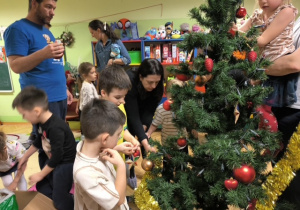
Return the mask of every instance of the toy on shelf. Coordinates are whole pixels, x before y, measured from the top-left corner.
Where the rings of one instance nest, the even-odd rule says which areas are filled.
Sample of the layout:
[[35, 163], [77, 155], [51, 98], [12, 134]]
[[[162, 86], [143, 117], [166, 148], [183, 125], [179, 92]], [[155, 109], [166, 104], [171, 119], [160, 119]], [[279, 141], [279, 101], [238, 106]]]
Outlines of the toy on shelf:
[[180, 31], [176, 29], [174, 29], [171, 34], [172, 35], [171, 38], [174, 39], [180, 39], [181, 38]]
[[117, 23], [115, 22], [110, 25], [112, 30], [119, 36], [121, 40], [135, 40], [139, 39], [138, 28], [137, 29], [137, 24], [136, 22], [134, 23], [129, 20], [125, 18], [121, 18]]
[[165, 24], [166, 38], [167, 39], [171, 39], [172, 35], [173, 27], [173, 22], [168, 22]]
[[203, 32], [203, 31], [199, 25], [198, 24], [194, 24], [192, 27], [192, 31], [195, 32]]
[[145, 37], [146, 40], [155, 40], [156, 38], [157, 33], [157, 29], [153, 27], [151, 29], [146, 32], [144, 37]]
[[117, 59], [121, 58], [120, 51], [121, 51], [121, 47], [117, 44], [112, 44], [111, 47], [111, 51], [110, 56], [113, 58]]
[[157, 39], [159, 40], [160, 39], [165, 39], [166, 37], [166, 33], [165, 28], [162, 24], [161, 27], [160, 25], [157, 31], [156, 38]]
[[189, 24], [187, 23], [182, 23], [180, 26], [180, 31], [181, 35], [190, 33], [189, 26]]

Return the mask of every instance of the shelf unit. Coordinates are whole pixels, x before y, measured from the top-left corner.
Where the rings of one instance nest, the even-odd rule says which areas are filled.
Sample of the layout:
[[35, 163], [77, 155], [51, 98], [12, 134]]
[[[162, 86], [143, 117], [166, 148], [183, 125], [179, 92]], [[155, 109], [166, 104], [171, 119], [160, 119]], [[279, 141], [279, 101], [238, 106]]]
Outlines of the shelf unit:
[[[172, 62], [164, 62], [163, 55], [164, 51], [163, 50], [163, 46], [167, 45], [171, 45], [179, 43], [184, 40], [182, 39], [164, 39], [160, 40], [130, 40], [122, 41], [127, 50], [131, 56], [132, 62], [129, 66], [137, 66], [141, 64], [139, 63], [145, 59], [145, 46], [149, 46], [151, 45], [160, 47], [160, 53], [162, 66], [177, 65], [180, 63], [177, 59], [174, 63], [173, 59]], [[97, 42], [94, 41], [90, 44], [92, 45], [93, 61], [94, 65], [97, 66], [96, 59], [96, 55], [94, 50]], [[197, 56], [197, 49], [195, 48], [192, 53], [190, 57], [190, 62], [188, 63], [192, 64], [192, 62], [193, 58]], [[179, 53], [177, 49], [176, 54], [178, 54]]]

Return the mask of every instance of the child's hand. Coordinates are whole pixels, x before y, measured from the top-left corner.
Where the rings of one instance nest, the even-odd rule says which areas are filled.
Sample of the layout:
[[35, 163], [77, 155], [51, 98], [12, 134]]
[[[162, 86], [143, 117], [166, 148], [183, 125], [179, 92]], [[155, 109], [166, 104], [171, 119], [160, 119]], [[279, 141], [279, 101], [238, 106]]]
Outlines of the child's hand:
[[80, 108], [76, 107], [75, 112], [77, 114], [79, 114], [79, 109]]
[[138, 147], [140, 147], [140, 142], [136, 139], [134, 137], [131, 139], [131, 144], [132, 142], [133, 146], [137, 148]]
[[152, 136], [147, 132], [145, 133], [148, 139]]
[[135, 150], [134, 151], [134, 147], [132, 143], [128, 142], [123, 142], [123, 143], [118, 145], [114, 147], [114, 150], [116, 150], [123, 153], [127, 155], [129, 155], [133, 154]]
[[10, 185], [5, 188], [11, 191], [15, 191], [17, 187], [17, 184], [19, 184], [13, 181]]
[[36, 173], [30, 176], [29, 179], [29, 185], [33, 185], [40, 181], [44, 178], [39, 171], [38, 173]]
[[113, 149], [107, 149], [109, 148], [105, 149], [104, 149], [102, 153], [100, 154], [100, 158], [103, 160], [107, 161], [118, 167], [119, 166], [123, 166], [121, 165], [125, 166], [125, 164], [122, 158], [118, 152], [119, 151], [117, 151]]

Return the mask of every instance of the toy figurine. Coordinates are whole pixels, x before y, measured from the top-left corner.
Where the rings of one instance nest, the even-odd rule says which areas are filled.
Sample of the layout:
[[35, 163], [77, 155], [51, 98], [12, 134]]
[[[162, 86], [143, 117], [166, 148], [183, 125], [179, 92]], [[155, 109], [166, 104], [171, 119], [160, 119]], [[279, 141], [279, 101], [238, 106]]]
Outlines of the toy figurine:
[[201, 27], [197, 24], [194, 24], [192, 27], [192, 31], [195, 32], [202, 32], [202, 31]]
[[166, 35], [166, 33], [165, 28], [161, 29], [159, 28], [158, 32], [157, 30], [156, 39], [160, 40], [158, 39], [165, 39]]
[[172, 36], [173, 24], [172, 22], [168, 22], [165, 24], [166, 38], [167, 39], [171, 39]]
[[115, 59], [117, 59], [121, 58], [120, 52], [121, 48], [118, 44], [112, 44], [111, 47], [111, 51], [110, 56]]
[[129, 22], [131, 21], [125, 18], [121, 18], [123, 19], [120, 19], [117, 23], [118, 28], [122, 30], [122, 35], [123, 39], [125, 37], [127, 37], [127, 30], [130, 29], [131, 22]]
[[190, 33], [189, 26], [189, 24], [188, 23], [184, 23], [180, 25], [180, 30], [181, 34], [186, 34]]
[[171, 38], [173, 39], [177, 39], [181, 38], [180, 31], [176, 29], [174, 29], [171, 34], [172, 34]]
[[155, 40], [156, 38], [157, 31], [156, 28], [153, 27], [145, 33], [145, 36], [144, 36], [146, 40]]

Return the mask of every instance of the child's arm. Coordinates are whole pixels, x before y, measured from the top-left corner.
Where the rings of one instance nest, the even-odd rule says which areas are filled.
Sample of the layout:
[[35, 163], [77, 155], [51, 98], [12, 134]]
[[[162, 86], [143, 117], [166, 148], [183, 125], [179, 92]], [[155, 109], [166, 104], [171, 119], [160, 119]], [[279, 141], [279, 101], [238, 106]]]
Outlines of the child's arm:
[[292, 8], [285, 8], [279, 12], [272, 22], [262, 34], [262, 35], [258, 37], [257, 42], [259, 47], [263, 47], [269, 43], [282, 33], [289, 24], [293, 21], [295, 17], [294, 12]]
[[75, 110], [76, 114], [79, 114], [79, 112], [80, 100], [77, 100], [76, 109]]
[[22, 158], [19, 159], [18, 170], [21, 169], [21, 168], [23, 164], [27, 164], [27, 162], [30, 156], [38, 150], [38, 148], [37, 148], [33, 145], [31, 145], [27, 151], [25, 153]]
[[157, 129], [157, 125], [156, 127], [154, 124], [151, 124], [151, 125], [147, 132], [146, 131], [146, 135], [149, 137], [147, 138], [150, 138], [152, 133]]
[[6, 188], [11, 191], [15, 191], [20, 180], [23, 175], [27, 165], [27, 161], [26, 163], [22, 164], [21, 168], [17, 170], [17, 174], [15, 176], [13, 182]]
[[[252, 20], [250, 19], [251, 18], [247, 19], [243, 25], [239, 28], [238, 27], [238, 31], [246, 33], [244, 32], [246, 32], [251, 28], [252, 24]], [[236, 29], [236, 27], [234, 24], [233, 28]]]
[[119, 206], [123, 204], [125, 200], [126, 194], [126, 170], [125, 164], [122, 158], [119, 153], [115, 150], [111, 149], [105, 149], [104, 151], [103, 149], [103, 154], [107, 154], [103, 156], [102, 155], [102, 159], [108, 161], [114, 165], [116, 166], [116, 170], [117, 174], [116, 173], [115, 187], [117, 191], [119, 194], [119, 200], [118, 204]]
[[54, 170], [52, 169], [55, 169], [50, 167], [46, 164], [42, 170], [42, 171], [39, 172], [34, 174], [29, 177], [29, 184], [32, 185], [40, 181], [50, 173], [52, 173], [50, 172]]
[[134, 147], [139, 147], [140, 145], [139, 141], [133, 136], [131, 134], [127, 128], [124, 132], [124, 134], [123, 138], [127, 141], [133, 144]]

